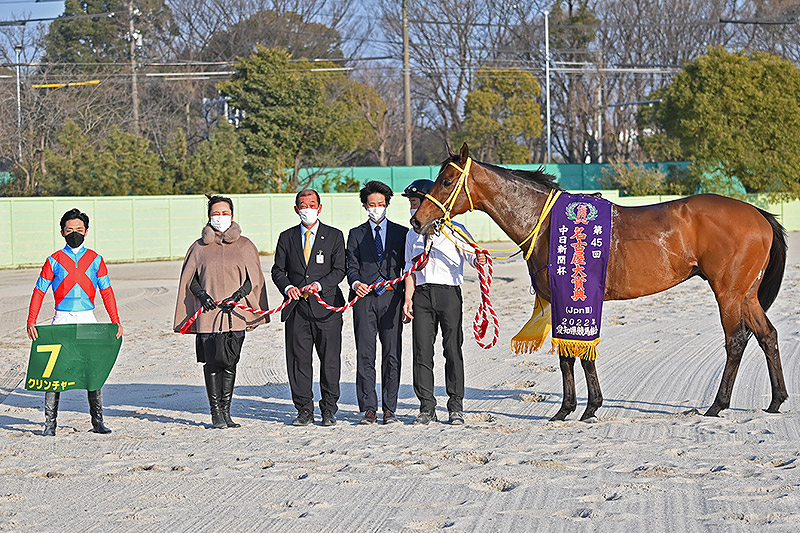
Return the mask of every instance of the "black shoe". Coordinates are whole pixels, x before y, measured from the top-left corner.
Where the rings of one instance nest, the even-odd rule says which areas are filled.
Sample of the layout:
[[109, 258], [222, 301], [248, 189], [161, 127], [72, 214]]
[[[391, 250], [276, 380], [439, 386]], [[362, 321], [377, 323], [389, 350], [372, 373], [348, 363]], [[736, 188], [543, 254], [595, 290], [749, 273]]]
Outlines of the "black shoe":
[[449, 411], [449, 423], [452, 425], [464, 425], [465, 422], [463, 417], [463, 413], [459, 411]]
[[103, 424], [103, 418], [102, 393], [100, 389], [99, 389], [95, 391], [88, 391], [88, 401], [90, 409], [91, 422], [94, 433], [105, 434], [113, 432]]
[[369, 425], [377, 423], [377, 415], [376, 411], [371, 409], [367, 409], [363, 418], [359, 423], [361, 425]]
[[421, 411], [414, 420], [413, 425], [427, 425], [433, 421], [438, 421], [438, 419], [435, 411], [429, 412]]
[[314, 417], [313, 412], [307, 409], [303, 409], [298, 412], [298, 416], [292, 421], [292, 426], [308, 426], [314, 422]]
[[57, 416], [60, 394], [59, 392], [45, 392], [45, 426], [42, 435], [45, 436], [55, 436], [57, 424]]
[[327, 427], [336, 425], [336, 420], [334, 415], [332, 411], [328, 410], [324, 410], [322, 413], [322, 420], [321, 425]]
[[388, 409], [384, 409], [383, 414], [383, 424], [386, 425], [399, 422], [394, 412]]

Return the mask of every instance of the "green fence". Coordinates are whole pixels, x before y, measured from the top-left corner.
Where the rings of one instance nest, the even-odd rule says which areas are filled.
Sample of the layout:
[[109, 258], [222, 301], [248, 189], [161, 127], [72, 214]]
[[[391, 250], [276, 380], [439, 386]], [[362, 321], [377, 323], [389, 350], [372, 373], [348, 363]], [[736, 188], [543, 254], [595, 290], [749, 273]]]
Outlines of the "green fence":
[[[108, 261], [130, 262], [183, 257], [190, 244], [198, 238], [206, 220], [206, 198], [202, 196], [144, 196], [140, 197], [60, 197], [38, 198], [0, 198], [0, 269], [42, 264], [47, 255], [65, 245], [58, 231], [60, 218], [65, 211], [76, 207], [90, 215], [90, 228], [85, 245], [100, 252]], [[251, 239], [262, 252], [273, 253], [279, 232], [300, 222], [293, 209], [294, 194], [261, 194], [257, 195], [234, 195], [235, 219], [242, 226], [244, 234]], [[346, 236], [348, 230], [367, 219], [356, 193], [321, 194], [323, 209], [320, 220], [343, 230]], [[486, 214], [477, 211], [459, 216], [458, 220], [467, 226], [478, 241], [494, 241], [507, 239], [504, 233]], [[768, 205], [763, 198], [752, 198], [753, 203], [777, 215], [789, 231], [800, 231], [800, 201]], [[677, 198], [673, 196], [619, 197], [618, 191], [603, 191], [603, 196], [616, 203], [628, 206], [652, 204]], [[405, 224], [409, 217], [407, 200], [397, 195], [390, 206], [388, 217]]]
[[[379, 180], [391, 186], [394, 191], [401, 191], [414, 180], [422, 178], [435, 180], [441, 167], [437, 166], [402, 166], [380, 167], [345, 167], [320, 169], [316, 168], [302, 169], [299, 177], [303, 182], [312, 174], [319, 172], [319, 175], [312, 180], [311, 186], [322, 191], [324, 176], [338, 176], [352, 179], [361, 184], [371, 180]], [[574, 191], [600, 189], [601, 185], [599, 181], [607, 164], [541, 164], [519, 165], [502, 165], [506, 168], [534, 171], [541, 168], [547, 173], [553, 175], [558, 183], [566, 190]], [[656, 168], [666, 175], [669, 174], [671, 168], [685, 169], [689, 166], [689, 162], [654, 162], [642, 164], [646, 168]]]

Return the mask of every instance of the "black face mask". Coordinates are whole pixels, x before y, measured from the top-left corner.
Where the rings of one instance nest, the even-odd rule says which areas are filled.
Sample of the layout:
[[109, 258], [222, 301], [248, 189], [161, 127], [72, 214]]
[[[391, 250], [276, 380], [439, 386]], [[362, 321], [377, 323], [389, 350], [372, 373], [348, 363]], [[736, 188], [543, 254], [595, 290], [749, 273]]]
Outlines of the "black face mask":
[[83, 244], [85, 236], [82, 234], [75, 231], [68, 233], [65, 237], [66, 243], [72, 248], [78, 248]]

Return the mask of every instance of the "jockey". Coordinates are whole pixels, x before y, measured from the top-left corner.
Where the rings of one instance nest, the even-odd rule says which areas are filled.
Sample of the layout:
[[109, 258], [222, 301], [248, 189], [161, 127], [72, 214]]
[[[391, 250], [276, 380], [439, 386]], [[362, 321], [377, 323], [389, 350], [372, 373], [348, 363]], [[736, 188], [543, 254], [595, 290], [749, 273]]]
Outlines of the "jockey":
[[[96, 293], [98, 288], [110, 318], [118, 327], [117, 338], [121, 337], [123, 331], [105, 263], [98, 253], [85, 247], [83, 243], [89, 227], [89, 216], [77, 209], [72, 209], [64, 214], [60, 222], [62, 235], [66, 242], [66, 246], [47, 257], [33, 291], [30, 303], [27, 324], [27, 334], [32, 341], [38, 338], [36, 322], [46, 291], [52, 286], [55, 303], [55, 314], [50, 324], [97, 323], [93, 312]], [[112, 432], [103, 424], [102, 394], [99, 388], [95, 391], [87, 391], [92, 425], [94, 433], [108, 433]], [[42, 435], [54, 437], [60, 392], [50, 392], [45, 393], [45, 428]]]
[[76, 316], [83, 312], [90, 312], [95, 309], [94, 300], [99, 287], [101, 296], [113, 324], [119, 324], [120, 322], [113, 290], [111, 286], [107, 268], [102, 257], [96, 252], [81, 245], [77, 248], [71, 248], [68, 243], [64, 248], [55, 252], [48, 257], [44, 264], [34, 289], [29, 310], [28, 325], [34, 327], [46, 292], [52, 285], [56, 314], [53, 324], [68, 323], [57, 319], [68, 314]]

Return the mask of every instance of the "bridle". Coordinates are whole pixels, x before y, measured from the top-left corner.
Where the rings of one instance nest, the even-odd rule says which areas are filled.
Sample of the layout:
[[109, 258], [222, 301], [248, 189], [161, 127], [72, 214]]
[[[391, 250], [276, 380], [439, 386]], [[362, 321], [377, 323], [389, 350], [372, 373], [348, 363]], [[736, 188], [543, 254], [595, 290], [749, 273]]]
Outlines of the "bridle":
[[[460, 174], [449, 196], [445, 201], [441, 202], [428, 193], [424, 196], [434, 204], [444, 213], [438, 224], [444, 224], [460, 235], [467, 242], [477, 248], [477, 244], [471, 236], [452, 223], [450, 214], [459, 194], [463, 188], [468, 200], [470, 213], [474, 210], [474, 206], [467, 181], [472, 164], [472, 158], [468, 156], [463, 168], [454, 162], [448, 164], [458, 170]], [[528, 240], [532, 241], [524, 257], [526, 261], [530, 258], [537, 237], [544, 220], [561, 194], [562, 190], [551, 190], [535, 227], [529, 235], [513, 248], [502, 250], [486, 250], [484, 251], [506, 253], [518, 248], [520, 249], [509, 257], [524, 251], [523, 246]]]

